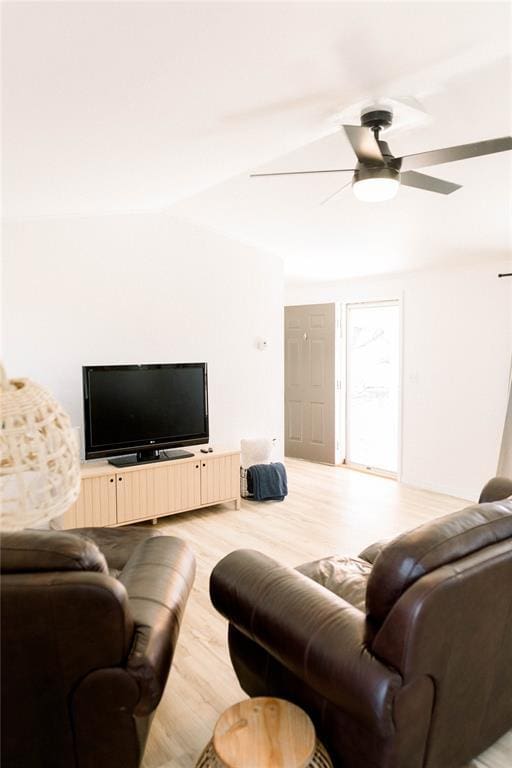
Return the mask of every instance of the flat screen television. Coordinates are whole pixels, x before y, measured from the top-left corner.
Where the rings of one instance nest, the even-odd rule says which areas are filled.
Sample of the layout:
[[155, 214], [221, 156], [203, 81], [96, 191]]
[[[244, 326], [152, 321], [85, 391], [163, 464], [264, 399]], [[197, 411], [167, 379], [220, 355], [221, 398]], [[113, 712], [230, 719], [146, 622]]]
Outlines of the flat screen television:
[[84, 427], [86, 459], [117, 457], [109, 460], [115, 467], [193, 456], [189, 451], [163, 450], [206, 443], [209, 439], [207, 363], [88, 366], [83, 367]]

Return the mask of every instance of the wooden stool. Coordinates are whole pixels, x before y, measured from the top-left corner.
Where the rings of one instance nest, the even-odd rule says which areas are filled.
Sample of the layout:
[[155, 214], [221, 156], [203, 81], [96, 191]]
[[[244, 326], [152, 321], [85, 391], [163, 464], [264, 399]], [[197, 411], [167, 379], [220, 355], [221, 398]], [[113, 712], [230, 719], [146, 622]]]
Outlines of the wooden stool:
[[332, 763], [325, 749], [315, 736], [314, 726], [306, 713], [294, 704], [277, 698], [260, 697], [246, 700], [232, 706], [222, 714], [215, 727], [213, 737], [199, 758], [195, 768], [332, 768]]

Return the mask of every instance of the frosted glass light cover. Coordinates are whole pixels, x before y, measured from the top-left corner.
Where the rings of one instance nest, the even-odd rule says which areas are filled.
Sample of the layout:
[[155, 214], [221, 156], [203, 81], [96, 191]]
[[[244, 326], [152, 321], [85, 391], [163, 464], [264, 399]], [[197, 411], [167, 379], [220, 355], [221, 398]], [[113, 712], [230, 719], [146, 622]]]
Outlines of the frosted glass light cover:
[[396, 196], [400, 184], [398, 179], [386, 178], [369, 178], [356, 181], [353, 185], [353, 192], [357, 199], [366, 202], [377, 202], [391, 199]]

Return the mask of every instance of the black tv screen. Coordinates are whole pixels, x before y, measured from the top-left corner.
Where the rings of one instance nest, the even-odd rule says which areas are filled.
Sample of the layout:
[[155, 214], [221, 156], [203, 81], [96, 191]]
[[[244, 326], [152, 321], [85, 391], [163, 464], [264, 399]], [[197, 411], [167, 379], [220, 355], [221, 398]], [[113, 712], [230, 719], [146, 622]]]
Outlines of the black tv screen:
[[207, 371], [206, 363], [183, 363], [178, 364], [123, 365], [119, 366], [88, 366], [83, 368], [84, 402], [84, 415], [86, 458], [97, 458], [208, 442], [208, 416]]

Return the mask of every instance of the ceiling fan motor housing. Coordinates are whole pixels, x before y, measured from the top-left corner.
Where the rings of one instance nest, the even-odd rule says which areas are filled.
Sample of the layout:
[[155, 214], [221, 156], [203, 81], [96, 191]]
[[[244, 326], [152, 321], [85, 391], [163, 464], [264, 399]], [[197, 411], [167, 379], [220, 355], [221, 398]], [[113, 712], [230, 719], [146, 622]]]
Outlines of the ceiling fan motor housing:
[[382, 108], [370, 108], [367, 110], [362, 112], [361, 117], [361, 124], [363, 127], [367, 127], [374, 130], [386, 129], [392, 125], [393, 114], [390, 110]]

